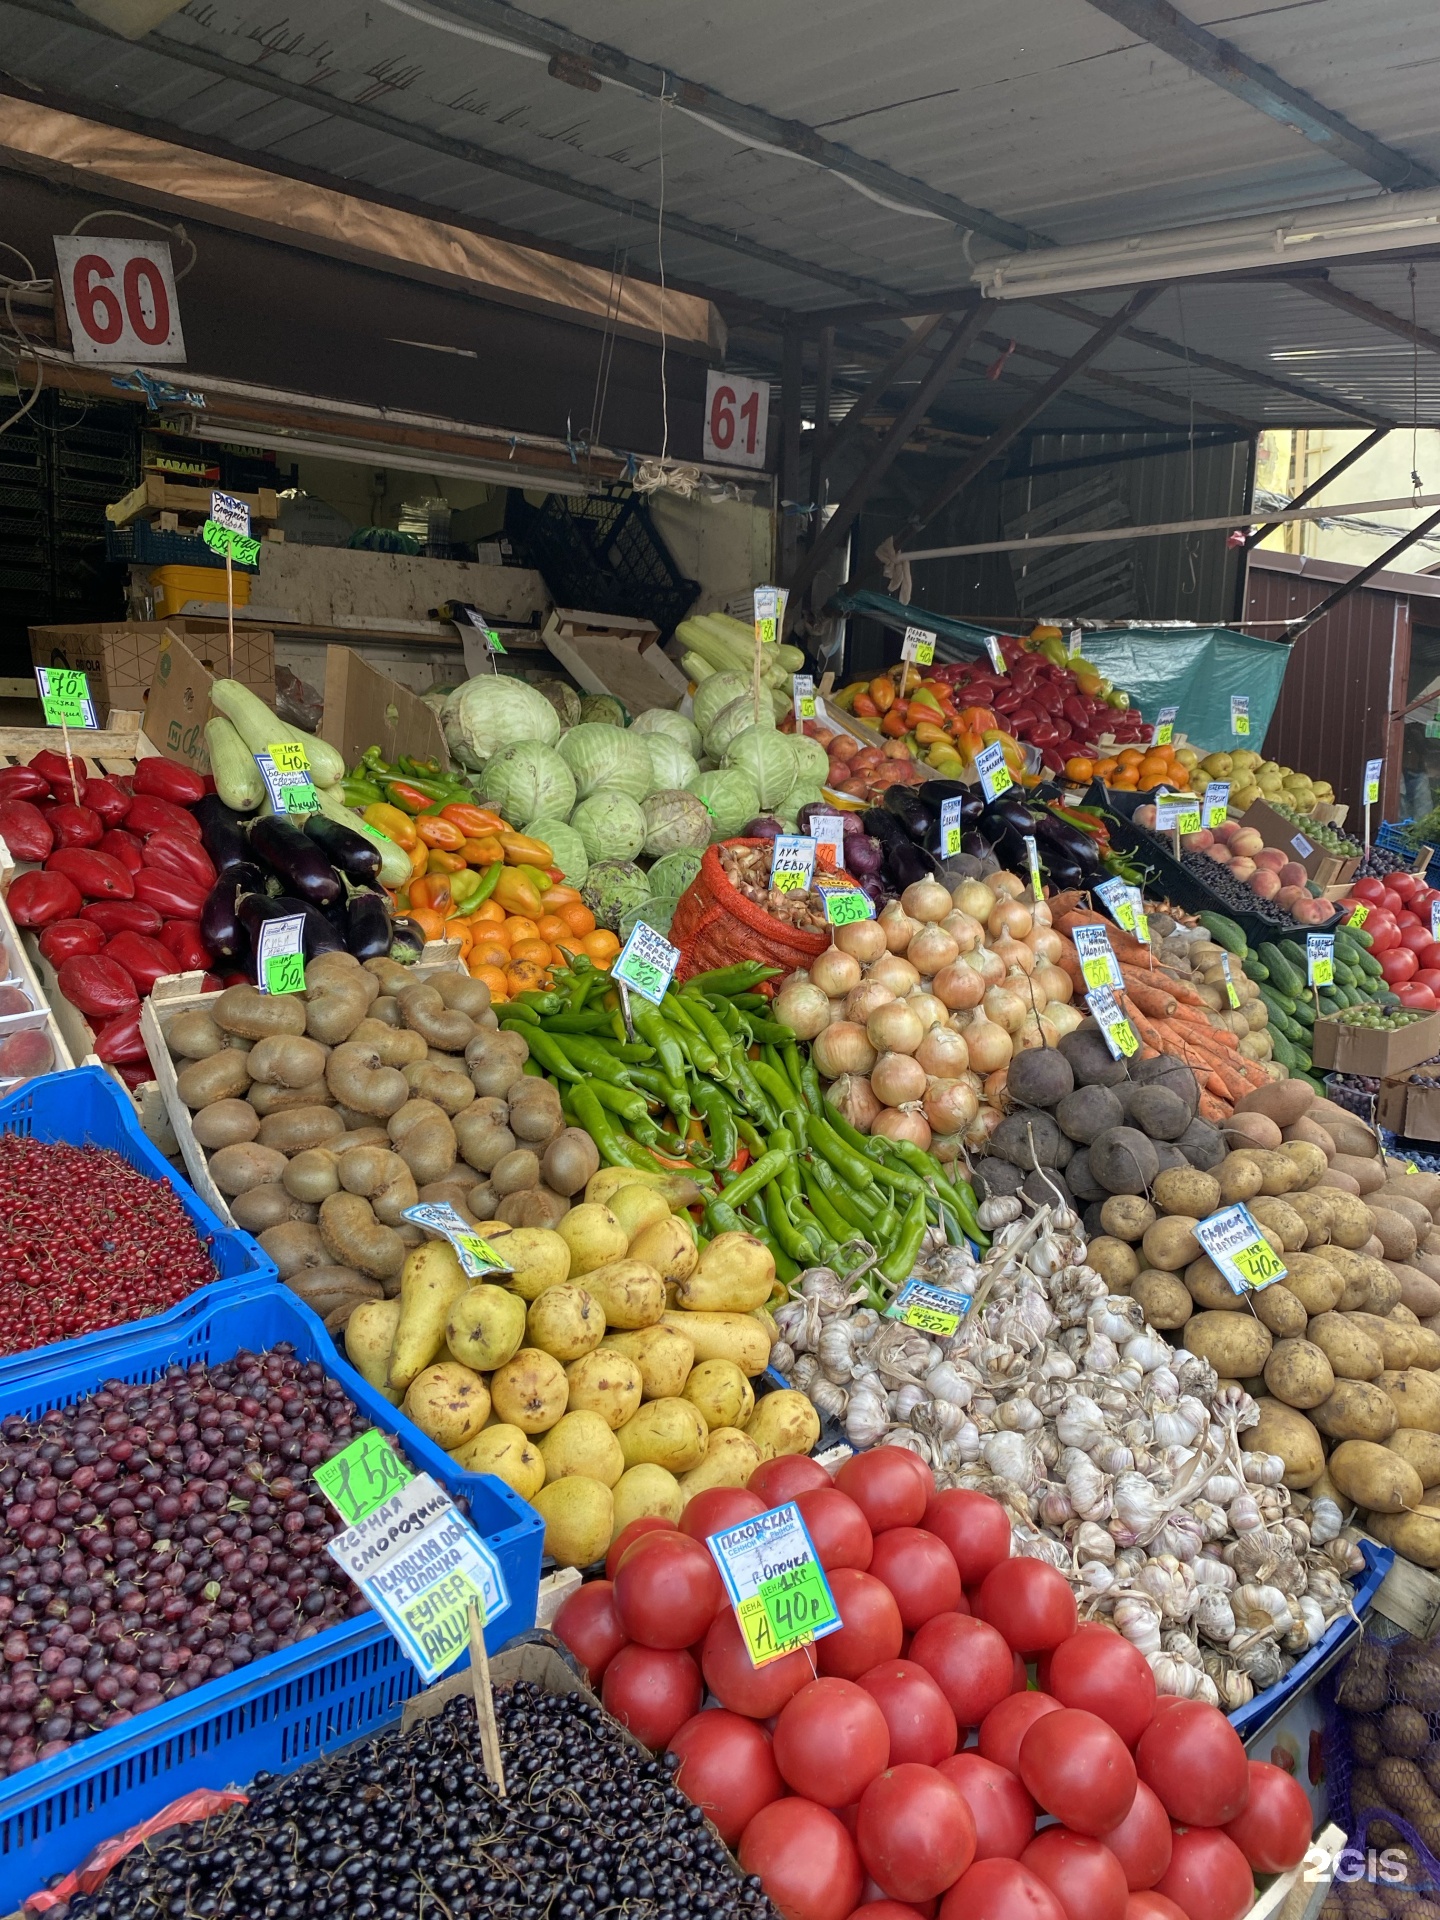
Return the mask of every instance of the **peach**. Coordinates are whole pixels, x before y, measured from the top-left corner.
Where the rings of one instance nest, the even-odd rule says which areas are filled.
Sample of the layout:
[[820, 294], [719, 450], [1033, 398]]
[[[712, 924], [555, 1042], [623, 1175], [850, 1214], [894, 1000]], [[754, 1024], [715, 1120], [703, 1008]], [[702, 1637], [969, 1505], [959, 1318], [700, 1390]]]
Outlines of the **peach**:
[[1259, 899], [1273, 900], [1278, 896], [1280, 889], [1278, 873], [1271, 867], [1257, 867], [1248, 884]]
[[1239, 822], [1227, 820], [1217, 825], [1213, 830], [1217, 838], [1228, 845], [1242, 829]]
[[1272, 869], [1278, 873], [1287, 863], [1287, 856], [1280, 850], [1262, 846], [1254, 855], [1256, 865]]
[[1306, 888], [1302, 885], [1289, 885], [1281, 888], [1280, 892], [1275, 896], [1276, 904], [1288, 911], [1293, 909], [1296, 903], [1301, 899], [1309, 897]]
[[1293, 909], [1293, 916], [1298, 923], [1317, 925], [1328, 922], [1333, 916], [1335, 910], [1333, 902], [1306, 896], [1298, 901]]
[[1154, 829], [1156, 825], [1156, 809], [1154, 805], [1148, 803], [1137, 807], [1132, 817], [1134, 823], [1146, 828]]
[[1303, 864], [1295, 861], [1289, 861], [1279, 870], [1282, 886], [1287, 887], [1292, 886], [1305, 887], [1309, 876]]
[[43, 1029], [32, 1029], [11, 1034], [0, 1045], [0, 1079], [29, 1077], [49, 1071], [55, 1061], [51, 1043]]
[[1242, 857], [1231, 860], [1231, 871], [1236, 879], [1248, 881], [1257, 870], [1255, 861]]
[[1207, 830], [1202, 830], [1181, 836], [1181, 846], [1183, 850], [1208, 851], [1215, 845], [1214, 835]]
[[1231, 855], [1229, 849], [1220, 845], [1216, 845], [1207, 850], [1207, 857], [1219, 864], [1227, 866], [1231, 863]]
[[1265, 844], [1263, 835], [1256, 829], [1241, 826], [1229, 839], [1229, 844], [1233, 853], [1247, 857], [1253, 857], [1259, 854]]

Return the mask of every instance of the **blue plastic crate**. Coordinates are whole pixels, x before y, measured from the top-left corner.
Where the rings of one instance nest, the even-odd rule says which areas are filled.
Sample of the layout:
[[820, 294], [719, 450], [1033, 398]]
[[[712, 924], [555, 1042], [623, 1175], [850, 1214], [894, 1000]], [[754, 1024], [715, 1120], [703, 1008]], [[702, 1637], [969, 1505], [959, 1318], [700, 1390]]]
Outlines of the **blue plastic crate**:
[[[130, 1101], [113, 1077], [101, 1067], [83, 1067], [32, 1079], [0, 1103], [0, 1131], [48, 1141], [111, 1148], [146, 1177], [173, 1186], [186, 1213], [213, 1260], [220, 1281], [243, 1283], [252, 1291], [278, 1282], [278, 1269], [249, 1234], [223, 1224], [143, 1134]], [[86, 1339], [109, 1340], [152, 1322], [130, 1322], [80, 1339], [29, 1349], [0, 1361], [0, 1383], [18, 1366], [26, 1372], [77, 1352]]]
[[[377, 1615], [353, 1617], [96, 1736], [0, 1783], [0, 1913], [9, 1912], [43, 1881], [78, 1864], [97, 1843], [147, 1817], [189, 1788], [245, 1784], [260, 1770], [283, 1771], [368, 1735], [396, 1720], [403, 1702], [422, 1688], [419, 1675]], [[290, 1291], [277, 1285], [247, 1296], [226, 1284], [204, 1290], [162, 1315], [110, 1337], [44, 1350], [49, 1360], [0, 1377], [0, 1415], [37, 1415], [93, 1392], [108, 1379], [154, 1380], [170, 1365], [228, 1358], [243, 1346], [255, 1352], [288, 1340], [304, 1360], [318, 1359], [374, 1424], [395, 1434], [396, 1412], [336, 1353], [321, 1321]], [[489, 1651], [534, 1625], [543, 1535], [540, 1515], [496, 1477], [462, 1473], [446, 1454], [407, 1422], [397, 1444], [415, 1467], [430, 1473], [452, 1493], [501, 1562], [511, 1603], [485, 1627]]]
[[[1243, 1742], [1250, 1743], [1277, 1719], [1295, 1698], [1309, 1690], [1336, 1663], [1362, 1630], [1359, 1617], [1346, 1616], [1334, 1622], [1318, 1644], [1305, 1653], [1282, 1679], [1228, 1716]], [[1354, 1616], [1364, 1616], [1395, 1561], [1394, 1550], [1363, 1540], [1359, 1543], [1366, 1567], [1354, 1586], [1353, 1598]]]

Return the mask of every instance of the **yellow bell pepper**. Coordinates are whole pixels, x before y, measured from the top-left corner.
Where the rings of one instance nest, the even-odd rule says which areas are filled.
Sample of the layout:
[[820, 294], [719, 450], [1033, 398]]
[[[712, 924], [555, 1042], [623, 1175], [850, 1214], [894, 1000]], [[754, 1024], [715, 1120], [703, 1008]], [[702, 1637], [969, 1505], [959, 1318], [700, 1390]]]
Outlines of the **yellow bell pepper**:
[[501, 833], [496, 836], [503, 851], [506, 862], [513, 867], [526, 865], [548, 868], [552, 863], [552, 850], [548, 845], [537, 839], [514, 833]]
[[507, 867], [502, 871], [491, 896], [508, 913], [537, 919], [543, 911], [540, 890], [516, 868]]
[[383, 833], [398, 845], [408, 851], [415, 847], [418, 836], [414, 820], [400, 809], [383, 802], [376, 802], [366, 807], [362, 816], [366, 823]]

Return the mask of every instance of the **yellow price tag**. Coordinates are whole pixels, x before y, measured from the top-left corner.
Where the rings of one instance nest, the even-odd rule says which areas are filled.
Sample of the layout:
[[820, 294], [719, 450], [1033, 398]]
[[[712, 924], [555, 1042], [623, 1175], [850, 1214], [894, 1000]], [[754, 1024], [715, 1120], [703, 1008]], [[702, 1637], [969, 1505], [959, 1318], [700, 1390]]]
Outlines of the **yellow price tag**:
[[1111, 980], [1111, 971], [1107, 961], [1102, 955], [1084, 959], [1082, 966], [1084, 980], [1089, 987], [1101, 987], [1109, 985]]
[[1246, 1283], [1257, 1289], [1265, 1286], [1285, 1274], [1287, 1270], [1267, 1242], [1262, 1241], [1239, 1248], [1231, 1257]]
[[278, 773], [307, 773], [309, 769], [308, 755], [304, 746], [297, 742], [282, 742], [271, 745], [267, 749]]

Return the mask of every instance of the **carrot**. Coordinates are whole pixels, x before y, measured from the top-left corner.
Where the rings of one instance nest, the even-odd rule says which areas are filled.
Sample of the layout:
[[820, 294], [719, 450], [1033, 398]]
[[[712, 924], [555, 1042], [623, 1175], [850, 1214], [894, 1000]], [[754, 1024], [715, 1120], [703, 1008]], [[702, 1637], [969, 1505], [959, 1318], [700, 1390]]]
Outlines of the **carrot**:
[[1229, 1101], [1207, 1092], [1201, 1095], [1198, 1104], [1198, 1116], [1215, 1126], [1223, 1126], [1232, 1116], [1233, 1108]]
[[1125, 974], [1125, 989], [1133, 1002], [1145, 1012], [1157, 1018], [1167, 1019], [1176, 1012], [1176, 1001], [1169, 993], [1135, 976], [1133, 971], [1123, 970]]

